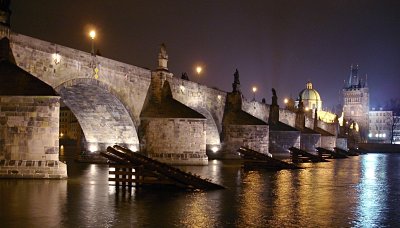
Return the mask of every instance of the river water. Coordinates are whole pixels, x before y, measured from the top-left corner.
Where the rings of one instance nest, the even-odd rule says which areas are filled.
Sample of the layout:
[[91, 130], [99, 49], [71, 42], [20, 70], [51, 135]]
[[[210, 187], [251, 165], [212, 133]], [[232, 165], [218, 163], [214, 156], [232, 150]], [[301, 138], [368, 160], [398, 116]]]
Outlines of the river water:
[[147, 190], [116, 191], [115, 187], [108, 184], [108, 166], [100, 164], [79, 164], [68, 160], [69, 180], [0, 180], [0, 227], [400, 227], [400, 154], [368, 154], [341, 160], [334, 160], [328, 163], [302, 164], [306, 168], [302, 170], [272, 172], [263, 170], [253, 171], [243, 170], [239, 162], [225, 161], [210, 161], [208, 166], [185, 166], [181, 168], [226, 186], [228, 189], [205, 192], [189, 192], [157, 189]]

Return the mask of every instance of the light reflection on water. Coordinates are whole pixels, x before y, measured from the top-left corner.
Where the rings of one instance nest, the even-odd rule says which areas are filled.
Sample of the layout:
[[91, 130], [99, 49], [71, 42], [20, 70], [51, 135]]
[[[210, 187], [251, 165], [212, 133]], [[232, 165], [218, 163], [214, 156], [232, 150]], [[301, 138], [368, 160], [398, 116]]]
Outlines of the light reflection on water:
[[362, 165], [361, 174], [361, 180], [358, 187], [359, 195], [359, 204], [357, 210], [358, 219], [355, 223], [356, 226], [363, 227], [381, 227], [385, 224], [381, 219], [386, 219], [384, 214], [388, 213], [388, 205], [387, 198], [389, 193], [387, 175], [387, 157], [376, 154], [372, 154], [361, 161], [361, 167]]
[[189, 192], [166, 190], [146, 190], [116, 191], [114, 186], [108, 186], [108, 167], [104, 165], [69, 163], [69, 179], [48, 181], [36, 180], [0, 180], [0, 227], [112, 227], [116, 226], [129, 227], [307, 227], [374, 227], [395, 226], [400, 223], [400, 171], [400, 155], [376, 154], [369, 154], [342, 160], [337, 160], [327, 163], [305, 164], [306, 169], [300, 170], [272, 172], [268, 171], [251, 171], [243, 170], [238, 162], [222, 161], [210, 161], [209, 166], [184, 166], [180, 168], [210, 179], [227, 187], [228, 189], [208, 192]]

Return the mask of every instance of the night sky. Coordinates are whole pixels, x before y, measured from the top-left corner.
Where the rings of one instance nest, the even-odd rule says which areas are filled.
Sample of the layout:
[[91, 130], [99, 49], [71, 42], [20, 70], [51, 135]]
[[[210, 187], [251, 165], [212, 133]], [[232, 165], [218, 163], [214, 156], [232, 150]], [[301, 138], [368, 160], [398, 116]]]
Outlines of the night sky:
[[[90, 27], [94, 26], [98, 33], [96, 44], [104, 57], [155, 70], [159, 44], [165, 42], [169, 56], [169, 69], [179, 78], [182, 72], [188, 72], [190, 80], [231, 92], [234, 72], [237, 67], [240, 73], [241, 87], [246, 98], [252, 99], [251, 86], [256, 85], [259, 89], [256, 96], [259, 101], [264, 97], [271, 103], [271, 88], [275, 88], [281, 103], [283, 98], [291, 95], [294, 99], [309, 79], [320, 93], [324, 107], [331, 108], [340, 102], [339, 92], [343, 86], [343, 81], [348, 79], [351, 64], [359, 64], [361, 76], [367, 74], [370, 91], [371, 108], [383, 104], [391, 98], [400, 97], [400, 1], [370, 0], [318, 0], [314, 1], [300, 0], [279, 0], [274, 1], [260, 0], [169, 0], [159, 1], [145, 0], [141, 1], [125, 0], [59, 0], [55, 1], [43, 0], [28, 1], [14, 0], [11, 6], [12, 10], [11, 25], [15, 32], [84, 51], [90, 51], [90, 40], [87, 34]], [[196, 64], [202, 64], [205, 68], [202, 76], [196, 76], [194, 69]]]

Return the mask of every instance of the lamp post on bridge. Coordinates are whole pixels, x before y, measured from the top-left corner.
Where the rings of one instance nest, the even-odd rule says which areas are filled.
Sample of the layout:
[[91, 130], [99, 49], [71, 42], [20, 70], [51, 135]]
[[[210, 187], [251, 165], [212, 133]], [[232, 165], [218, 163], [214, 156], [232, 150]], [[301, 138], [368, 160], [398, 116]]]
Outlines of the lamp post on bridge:
[[257, 87], [255, 86], [252, 87], [253, 97], [253, 101], [256, 101], [256, 97], [255, 97], [257, 89]]
[[89, 33], [89, 37], [91, 38], [91, 54], [94, 55], [95, 55], [94, 42], [96, 36], [96, 32], [95, 30], [91, 30]]

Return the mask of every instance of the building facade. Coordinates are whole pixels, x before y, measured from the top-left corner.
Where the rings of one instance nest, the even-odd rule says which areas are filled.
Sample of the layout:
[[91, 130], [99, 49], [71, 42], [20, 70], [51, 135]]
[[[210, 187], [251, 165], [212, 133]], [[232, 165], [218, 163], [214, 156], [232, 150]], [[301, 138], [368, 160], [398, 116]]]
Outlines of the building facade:
[[369, 127], [368, 140], [369, 142], [390, 143], [391, 141], [392, 134], [393, 118], [393, 112], [391, 111], [385, 111], [381, 110], [377, 111], [373, 110], [374, 111], [369, 111]]
[[72, 112], [68, 107], [62, 105], [60, 109], [60, 126], [59, 133], [60, 139], [65, 139], [80, 140], [81, 136], [81, 128], [75, 116]]
[[400, 116], [394, 116], [393, 119], [393, 130], [392, 132], [393, 142], [391, 143], [396, 144], [400, 144]]

